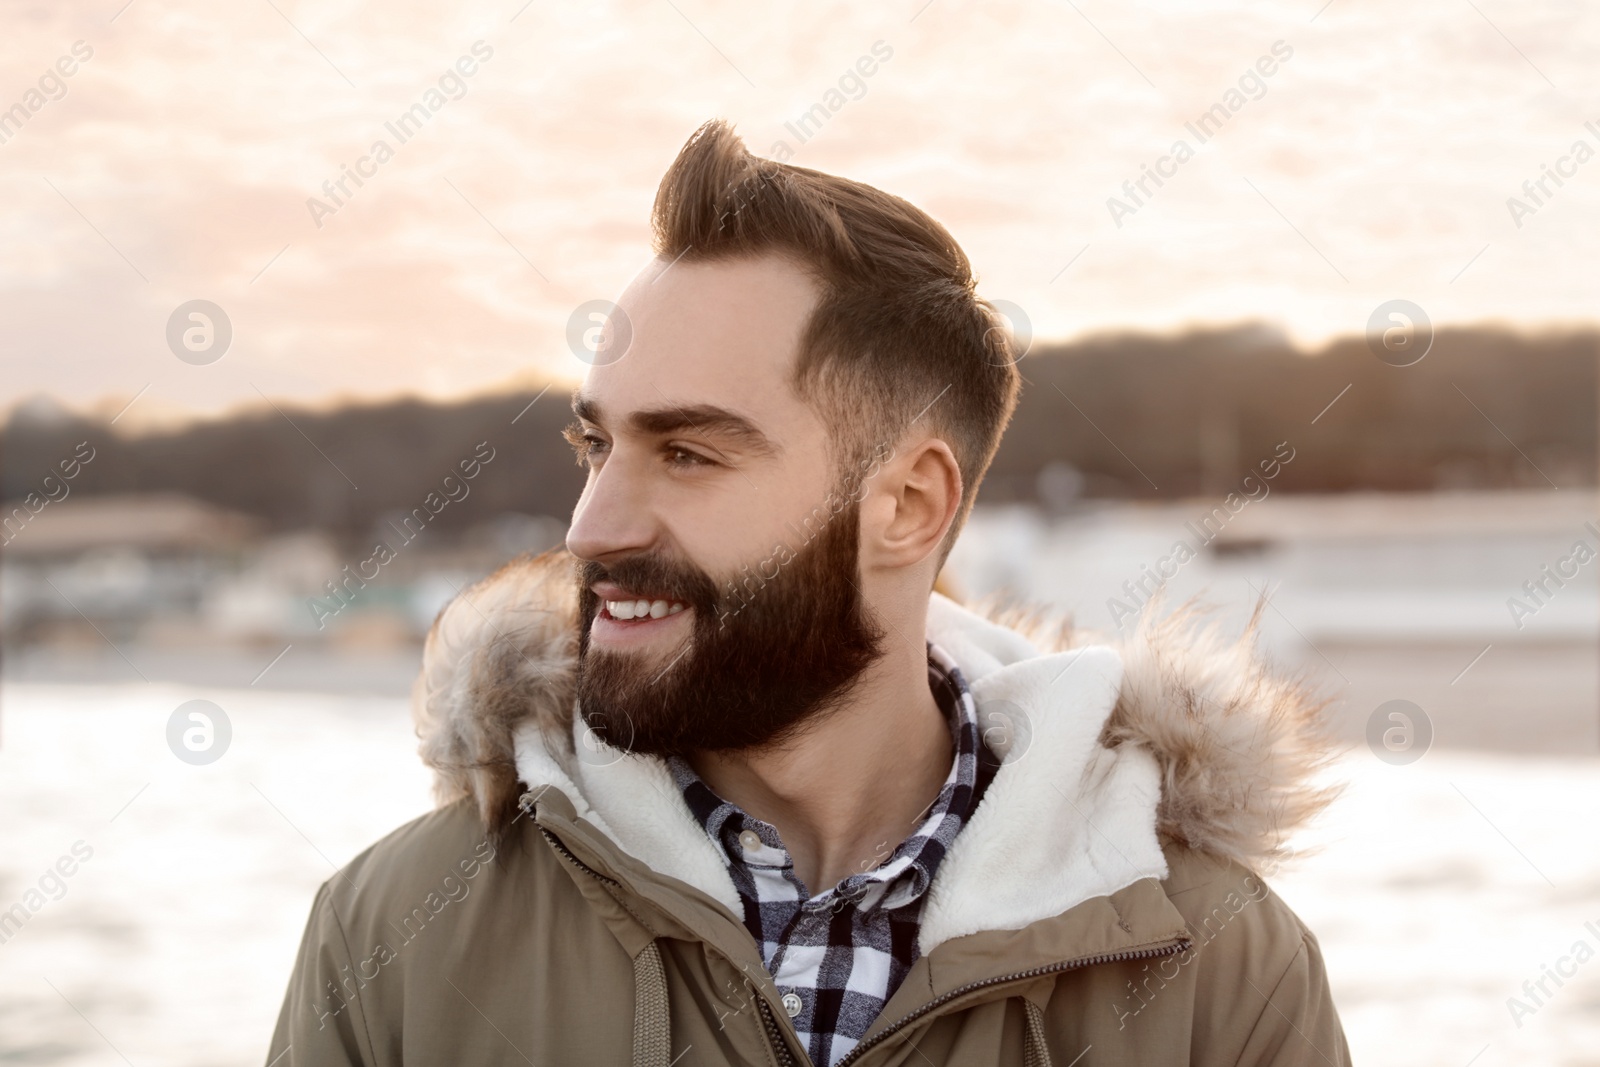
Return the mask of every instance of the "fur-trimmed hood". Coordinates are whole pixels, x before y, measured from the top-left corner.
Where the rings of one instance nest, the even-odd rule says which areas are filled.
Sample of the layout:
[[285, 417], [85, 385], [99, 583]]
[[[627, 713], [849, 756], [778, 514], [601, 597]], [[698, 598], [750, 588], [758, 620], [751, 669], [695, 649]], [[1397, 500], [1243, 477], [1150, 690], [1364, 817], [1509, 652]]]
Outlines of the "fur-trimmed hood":
[[[1255, 618], [1242, 637], [1228, 638], [1191, 608], [1144, 620], [1127, 639], [1107, 644], [1043, 612], [975, 612], [935, 593], [930, 601], [927, 636], [957, 660], [972, 687], [985, 740], [1004, 764], [931, 888], [921, 936], [924, 952], [945, 939], [985, 928], [1012, 929], [1146, 877], [1165, 877], [1164, 846], [1187, 847], [1258, 870], [1284, 853], [1286, 839], [1332, 799], [1332, 791], [1311, 781], [1331, 754], [1320, 720], [1324, 703], [1301, 682], [1273, 674], [1255, 654]], [[691, 818], [661, 761], [585, 742], [573, 707], [576, 599], [570, 556], [561, 550], [515, 560], [461, 594], [441, 612], [428, 637], [412, 703], [423, 759], [436, 773], [436, 797], [442, 805], [469, 796], [491, 830], [509, 822], [523, 787], [553, 786], [567, 795], [577, 811], [628, 853], [736, 908], [738, 900], [715, 846]]]

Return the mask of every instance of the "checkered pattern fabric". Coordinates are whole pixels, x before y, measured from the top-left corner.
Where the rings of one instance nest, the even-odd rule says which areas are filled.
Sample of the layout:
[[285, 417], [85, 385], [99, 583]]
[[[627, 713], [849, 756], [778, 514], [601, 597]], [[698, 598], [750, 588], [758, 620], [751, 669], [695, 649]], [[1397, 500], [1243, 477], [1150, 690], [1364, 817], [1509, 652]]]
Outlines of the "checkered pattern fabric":
[[718, 797], [682, 758], [670, 758], [669, 767], [690, 808], [722, 850], [743, 903], [745, 924], [755, 939], [799, 1035], [815, 1064], [832, 1066], [857, 1045], [916, 960], [922, 899], [941, 860], [977, 805], [998, 764], [980, 742], [975, 706], [962, 673], [943, 651], [928, 644], [929, 686], [950, 724], [956, 756], [940, 792], [913, 834], [891, 852], [881, 845], [882, 863], [847, 877], [823, 893], [812, 895], [794, 872], [793, 862], [775, 828]]

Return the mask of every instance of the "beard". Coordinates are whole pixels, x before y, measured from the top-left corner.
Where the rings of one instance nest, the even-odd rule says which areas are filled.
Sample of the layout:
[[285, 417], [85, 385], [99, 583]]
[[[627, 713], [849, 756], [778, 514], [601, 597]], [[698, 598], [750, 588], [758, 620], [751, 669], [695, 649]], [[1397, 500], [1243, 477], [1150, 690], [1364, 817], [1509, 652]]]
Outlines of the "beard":
[[[586, 724], [609, 745], [633, 753], [683, 757], [694, 751], [737, 751], [780, 746], [839, 705], [866, 668], [880, 656], [884, 634], [858, 591], [858, 507], [853, 501], [770, 578], [759, 572], [772, 569], [772, 558], [745, 567], [721, 586], [699, 567], [652, 553], [605, 565], [590, 560], [578, 564], [579, 640], [576, 686], [579, 709]], [[682, 601], [692, 610], [692, 632], [657, 664], [651, 656], [590, 648], [589, 633], [601, 603], [592, 584], [607, 579], [644, 597]]]

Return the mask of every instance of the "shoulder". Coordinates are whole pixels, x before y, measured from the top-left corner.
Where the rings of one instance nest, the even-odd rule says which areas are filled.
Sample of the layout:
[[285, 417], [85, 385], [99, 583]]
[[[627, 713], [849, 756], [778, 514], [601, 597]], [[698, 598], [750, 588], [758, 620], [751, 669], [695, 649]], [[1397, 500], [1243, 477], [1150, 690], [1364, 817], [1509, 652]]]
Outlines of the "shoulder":
[[395, 886], [413, 882], [420, 875], [437, 878], [451, 872], [459, 878], [478, 876], [484, 864], [491, 864], [498, 852], [468, 801], [458, 800], [407, 822], [370, 845], [328, 880], [328, 895], [342, 904], [362, 904], [369, 898]]
[[1332, 1000], [1321, 949], [1314, 934], [1259, 873], [1240, 864], [1182, 846], [1166, 846], [1169, 873], [1162, 885], [1170, 902], [1182, 914], [1193, 945], [1178, 959], [1180, 967], [1194, 973], [1196, 1038], [1209, 1037], [1205, 1044], [1238, 1050], [1241, 1056], [1256, 1046], [1287, 1040], [1317, 1062], [1348, 1063], [1345, 1041]]
[[499, 838], [490, 836], [470, 802], [463, 799], [408, 822], [366, 849], [321, 886], [311, 911], [280, 1016], [274, 1049], [294, 1047], [292, 1065], [339, 1065], [411, 1062], [489, 1062], [497, 1053], [460, 1051], [485, 1038], [472, 1018], [462, 1022], [457, 995], [498, 1020], [533, 1009], [540, 1024], [555, 1003], [570, 1014], [585, 988], [570, 981], [571, 968], [580, 961], [590, 975], [604, 971], [609, 989], [631, 976], [632, 962], [584, 898], [559, 858], [527, 817], [516, 819]]
[[1313, 933], [1258, 872], [1240, 864], [1190, 848], [1168, 844], [1165, 851], [1170, 871], [1162, 886], [1168, 898], [1183, 917], [1193, 944], [1190, 952], [1202, 970], [1215, 974], [1227, 972], [1242, 984], [1277, 984], [1291, 968], [1305, 965], [1313, 955], [1320, 970], [1320, 951]]
[[1207, 946], [1218, 940], [1227, 928], [1243, 927], [1257, 937], [1266, 937], [1292, 947], [1311, 934], [1300, 919], [1272, 889], [1261, 874], [1234, 861], [1220, 858], [1199, 850], [1169, 843], [1163, 850], [1170, 870], [1161, 887], [1185, 920], [1197, 946]]
[[551, 853], [527, 819], [519, 818], [500, 836], [489, 833], [470, 800], [462, 798], [404, 824], [367, 848], [327, 880], [318, 894], [317, 906], [345, 929], [401, 922], [407, 915], [434, 916], [470, 896], [501, 896], [517, 886], [536, 886], [556, 872]]

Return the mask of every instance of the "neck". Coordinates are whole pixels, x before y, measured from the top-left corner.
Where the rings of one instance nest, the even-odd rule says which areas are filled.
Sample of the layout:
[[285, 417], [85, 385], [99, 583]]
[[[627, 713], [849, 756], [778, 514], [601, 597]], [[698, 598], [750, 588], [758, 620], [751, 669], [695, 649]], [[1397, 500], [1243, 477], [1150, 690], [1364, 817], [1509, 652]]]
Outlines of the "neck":
[[910, 835], [939, 794], [955, 754], [948, 724], [928, 686], [924, 615], [906, 620], [909, 626], [888, 626], [885, 653], [865, 671], [839, 706], [827, 712], [781, 748], [727, 753], [700, 752], [690, 755], [689, 763], [713, 791], [749, 814], [776, 827], [794, 862], [796, 873], [812, 895], [832, 888], [843, 878], [878, 866]]

